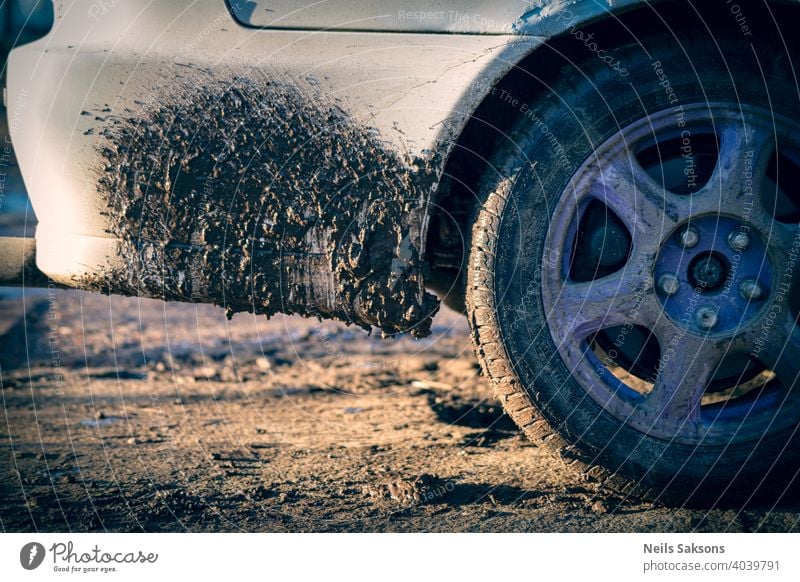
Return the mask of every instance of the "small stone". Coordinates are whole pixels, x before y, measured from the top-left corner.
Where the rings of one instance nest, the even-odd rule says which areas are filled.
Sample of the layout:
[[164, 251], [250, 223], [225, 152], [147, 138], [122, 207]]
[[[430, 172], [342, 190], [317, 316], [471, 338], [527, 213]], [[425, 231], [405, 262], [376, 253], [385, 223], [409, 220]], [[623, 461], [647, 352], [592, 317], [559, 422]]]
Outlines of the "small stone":
[[267, 371], [271, 369], [271, 364], [266, 357], [261, 356], [256, 358], [255, 364], [258, 369], [262, 371]]
[[216, 371], [213, 367], [209, 366], [206, 366], [195, 369], [195, 378], [199, 380], [202, 379], [212, 378], [216, 375]]
[[229, 367], [225, 367], [220, 371], [219, 378], [224, 382], [234, 382], [238, 380], [237, 374], [233, 368]]
[[604, 504], [600, 500], [596, 500], [591, 506], [590, 508], [592, 512], [597, 513], [606, 513], [607, 509]]

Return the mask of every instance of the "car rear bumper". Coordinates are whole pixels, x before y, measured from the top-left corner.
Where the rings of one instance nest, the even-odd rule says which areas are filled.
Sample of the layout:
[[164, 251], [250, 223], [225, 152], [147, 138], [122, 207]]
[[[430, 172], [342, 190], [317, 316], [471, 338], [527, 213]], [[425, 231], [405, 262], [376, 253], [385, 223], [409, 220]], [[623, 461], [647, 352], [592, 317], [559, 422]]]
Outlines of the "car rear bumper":
[[[57, 7], [55, 27], [47, 37], [12, 52], [9, 73], [9, 120], [15, 148], [37, 218], [37, 266], [60, 284], [112, 292], [223, 304], [232, 311], [289, 312], [330, 317], [392, 331], [426, 328], [436, 304], [425, 291], [422, 260], [427, 212], [445, 158], [466, 119], [498, 78], [541, 41], [533, 37], [348, 33], [251, 30], [236, 24], [222, 2], [118, 3], [98, 15], [93, 3], [80, 0]], [[231, 159], [213, 158], [223, 151]]]

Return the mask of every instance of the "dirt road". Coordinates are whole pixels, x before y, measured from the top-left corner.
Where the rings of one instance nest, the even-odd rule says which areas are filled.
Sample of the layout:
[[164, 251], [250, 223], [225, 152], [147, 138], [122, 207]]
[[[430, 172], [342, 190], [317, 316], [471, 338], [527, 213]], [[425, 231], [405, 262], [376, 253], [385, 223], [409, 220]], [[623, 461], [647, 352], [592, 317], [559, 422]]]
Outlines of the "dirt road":
[[524, 439], [492, 400], [471, 349], [466, 320], [448, 311], [440, 314], [428, 339], [370, 337], [359, 329], [284, 316], [271, 319], [240, 314], [229, 322], [221, 309], [62, 291], [40, 292], [0, 299], [2, 406], [0, 422], [0, 527], [4, 531], [755, 531], [800, 530], [800, 503], [795, 500], [780, 506], [705, 511], [659, 507], [596, 491]]

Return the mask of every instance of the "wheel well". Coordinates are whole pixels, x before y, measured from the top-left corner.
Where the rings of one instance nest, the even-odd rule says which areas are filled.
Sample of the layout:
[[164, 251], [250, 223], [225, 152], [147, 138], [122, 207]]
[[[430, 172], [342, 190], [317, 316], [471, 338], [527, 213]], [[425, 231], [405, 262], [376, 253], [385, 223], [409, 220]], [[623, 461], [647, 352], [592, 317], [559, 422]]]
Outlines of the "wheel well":
[[[464, 311], [465, 267], [472, 222], [481, 197], [480, 183], [494, 152], [500, 146], [519, 115], [521, 104], [530, 102], [556, 78], [565, 62], [579, 62], [592, 53], [583, 40], [589, 36], [597, 41], [597, 47], [611, 47], [633, 42], [643, 34], [671, 31], [675, 34], [705, 26], [716, 37], [723, 35], [739, 35], [745, 43], [759, 34], [789, 45], [790, 54], [799, 54], [798, 43], [789, 32], [788, 27], [800, 13], [800, 4], [765, 0], [739, 0], [711, 5], [689, 0], [663, 0], [606, 17], [584, 26], [575, 26], [538, 47], [495, 85], [493, 89], [474, 112], [458, 139], [445, 165], [430, 219], [426, 243], [429, 272], [427, 285], [442, 297], [445, 304], [457, 310]], [[575, 31], [581, 31], [584, 36], [577, 41]], [[776, 25], [781, 34], [776, 36]], [[510, 102], [518, 98], [516, 105]]]

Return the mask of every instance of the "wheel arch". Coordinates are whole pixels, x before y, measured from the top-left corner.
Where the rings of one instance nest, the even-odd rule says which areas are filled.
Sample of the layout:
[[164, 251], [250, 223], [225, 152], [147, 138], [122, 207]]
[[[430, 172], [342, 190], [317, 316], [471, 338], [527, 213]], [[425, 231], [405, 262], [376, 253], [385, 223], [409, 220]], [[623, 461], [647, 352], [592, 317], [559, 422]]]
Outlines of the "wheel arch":
[[[518, 33], [544, 35], [548, 40], [532, 49], [501, 75], [487, 83], [489, 87], [448, 149], [437, 191], [432, 201], [425, 232], [426, 254], [429, 270], [427, 285], [440, 296], [445, 304], [459, 311], [464, 311], [465, 265], [471, 225], [481, 199], [480, 183], [495, 150], [501, 146], [522, 105], [533, 100], [535, 94], [513, 106], [514, 100], [531, 90], [523, 86], [532, 80], [544, 87], [559, 74], [558, 65], [550, 58], [555, 52], [572, 61], [583, 59], [592, 51], [572, 38], [579, 32], [598, 40], [609, 39], [607, 46], [611, 47], [657, 27], [680, 31], [687, 10], [694, 10], [711, 31], [725, 34], [750, 32], [753, 24], [766, 25], [784, 23], [800, 16], [800, 2], [796, 0], [740, 0], [733, 11], [727, 4], [715, 12], [708, 6], [695, 6], [691, 0], [657, 0], [647, 3], [636, 0], [602, 9], [592, 2], [593, 9], [578, 2], [559, 11], [530, 10], [517, 22]], [[488, 140], [487, 130], [494, 134]]]

